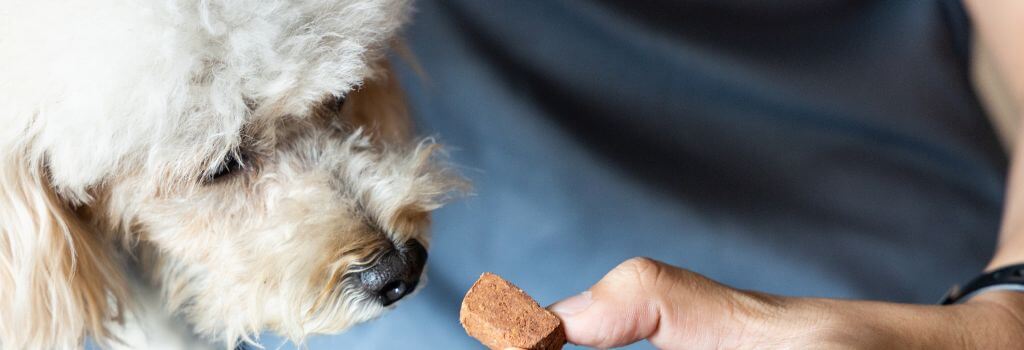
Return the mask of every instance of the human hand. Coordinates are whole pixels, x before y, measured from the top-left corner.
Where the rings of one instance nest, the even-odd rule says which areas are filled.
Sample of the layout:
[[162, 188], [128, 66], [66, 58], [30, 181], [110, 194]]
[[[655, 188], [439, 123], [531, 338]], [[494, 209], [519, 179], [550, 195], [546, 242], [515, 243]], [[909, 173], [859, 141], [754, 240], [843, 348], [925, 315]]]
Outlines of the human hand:
[[985, 293], [963, 305], [947, 306], [930, 306], [871, 302], [782, 297], [730, 288], [695, 273], [646, 258], [634, 258], [620, 264], [587, 291], [549, 306], [562, 320], [570, 343], [599, 348], [622, 346], [645, 339], [659, 349], [828, 348], [1013, 348], [1024, 342], [1024, 297], [1015, 293]]

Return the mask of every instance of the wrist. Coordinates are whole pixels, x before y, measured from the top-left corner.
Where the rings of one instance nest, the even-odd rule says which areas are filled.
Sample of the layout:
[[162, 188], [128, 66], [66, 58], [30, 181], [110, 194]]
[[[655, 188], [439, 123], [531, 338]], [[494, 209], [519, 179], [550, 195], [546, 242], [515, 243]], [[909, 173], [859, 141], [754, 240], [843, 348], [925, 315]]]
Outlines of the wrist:
[[863, 316], [858, 308], [852, 308], [845, 304], [849, 302], [830, 299], [808, 298], [781, 298], [780, 303], [782, 312], [765, 327], [770, 334], [765, 334], [763, 340], [769, 344], [780, 344], [795, 345], [795, 348], [884, 348], [887, 343], [876, 325], [864, 322], [867, 318]]
[[1005, 334], [1022, 328], [1011, 328], [1003, 304], [993, 304], [985, 299], [980, 299], [977, 305], [937, 306], [806, 298], [778, 298], [779, 311], [774, 318], [765, 320], [760, 333], [747, 339], [768, 348], [777, 343], [782, 347], [811, 348], [911, 348], [930, 349], [947, 348], [970, 349], [1015, 348], [1024, 343], [1015, 342]]
[[1024, 342], [1024, 293], [1007, 291], [995, 291], [978, 294], [963, 304], [954, 307], [967, 339], [972, 346], [977, 349], [1020, 348]]
[[723, 348], [756, 349], [791, 348], [828, 348], [830, 344], [836, 345], [843, 344], [844, 335], [835, 331], [848, 329], [845, 318], [839, 313], [829, 311], [832, 300], [820, 299], [781, 297], [757, 292], [737, 291], [735, 306], [730, 309], [742, 311], [729, 313], [734, 322], [733, 329], [738, 330], [723, 342]]

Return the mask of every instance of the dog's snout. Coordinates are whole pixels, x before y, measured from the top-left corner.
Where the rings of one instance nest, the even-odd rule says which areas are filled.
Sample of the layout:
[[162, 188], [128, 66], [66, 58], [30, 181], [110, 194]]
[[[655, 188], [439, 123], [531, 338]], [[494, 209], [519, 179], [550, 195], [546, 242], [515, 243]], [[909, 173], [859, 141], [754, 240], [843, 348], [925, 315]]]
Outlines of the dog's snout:
[[376, 262], [360, 273], [359, 278], [363, 289], [371, 295], [376, 295], [383, 305], [387, 306], [399, 300], [413, 291], [419, 282], [420, 276], [425, 266], [427, 258], [427, 251], [417, 240], [412, 240], [407, 244], [388, 251], [378, 258]]

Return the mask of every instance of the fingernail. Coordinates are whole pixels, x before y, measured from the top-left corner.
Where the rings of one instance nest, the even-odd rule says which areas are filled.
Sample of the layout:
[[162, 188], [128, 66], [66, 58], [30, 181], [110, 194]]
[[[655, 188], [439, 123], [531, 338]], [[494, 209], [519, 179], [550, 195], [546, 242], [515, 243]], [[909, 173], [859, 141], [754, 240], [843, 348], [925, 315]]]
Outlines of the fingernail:
[[586, 291], [579, 294], [563, 300], [551, 305], [550, 310], [560, 316], [571, 316], [579, 313], [583, 311], [593, 303], [592, 294], [590, 291]]

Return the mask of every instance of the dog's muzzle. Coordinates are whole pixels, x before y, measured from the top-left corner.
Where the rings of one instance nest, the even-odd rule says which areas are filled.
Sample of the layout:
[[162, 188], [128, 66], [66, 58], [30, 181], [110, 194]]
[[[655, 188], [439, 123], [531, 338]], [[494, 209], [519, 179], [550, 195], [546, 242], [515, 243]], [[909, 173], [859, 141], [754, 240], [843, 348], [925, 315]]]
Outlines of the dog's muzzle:
[[415, 290], [427, 260], [427, 251], [417, 240], [411, 240], [406, 244], [383, 253], [378, 259], [359, 274], [359, 281], [363, 290], [369, 295], [376, 296], [384, 306], [391, 305]]

